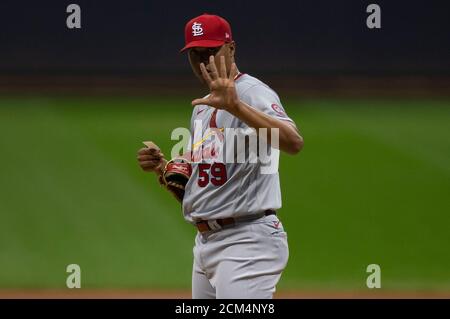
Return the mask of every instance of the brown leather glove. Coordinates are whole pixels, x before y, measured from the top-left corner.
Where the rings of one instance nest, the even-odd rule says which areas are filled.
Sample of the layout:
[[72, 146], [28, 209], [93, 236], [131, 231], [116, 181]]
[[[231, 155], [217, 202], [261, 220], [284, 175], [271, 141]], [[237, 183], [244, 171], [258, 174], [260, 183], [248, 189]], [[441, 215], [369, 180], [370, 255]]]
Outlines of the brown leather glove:
[[166, 187], [176, 198], [180, 202], [182, 202], [184, 195], [185, 191], [185, 187], [192, 173], [192, 168], [191, 164], [186, 159], [182, 158], [174, 158], [167, 162], [159, 179], [160, 184]]

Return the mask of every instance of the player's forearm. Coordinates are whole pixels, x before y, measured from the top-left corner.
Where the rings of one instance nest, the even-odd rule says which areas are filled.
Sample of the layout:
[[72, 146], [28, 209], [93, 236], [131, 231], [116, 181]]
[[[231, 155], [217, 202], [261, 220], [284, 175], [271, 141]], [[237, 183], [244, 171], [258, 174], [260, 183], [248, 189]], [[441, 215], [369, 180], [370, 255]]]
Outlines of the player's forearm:
[[271, 128], [277, 128], [279, 131], [279, 148], [280, 150], [290, 154], [296, 154], [303, 148], [303, 139], [294, 124], [287, 121], [279, 120], [268, 115], [241, 101], [239, 101], [237, 106], [234, 109], [233, 115], [237, 117], [247, 124], [248, 126], [256, 129], [267, 128], [267, 133], [268, 143], [271, 143], [272, 139], [271, 132]]

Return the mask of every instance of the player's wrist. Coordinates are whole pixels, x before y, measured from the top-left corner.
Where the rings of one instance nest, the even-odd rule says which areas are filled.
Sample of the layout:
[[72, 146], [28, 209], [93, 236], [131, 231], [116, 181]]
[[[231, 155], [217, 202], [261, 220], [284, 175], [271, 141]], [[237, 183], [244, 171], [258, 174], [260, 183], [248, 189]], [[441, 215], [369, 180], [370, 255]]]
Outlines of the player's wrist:
[[163, 158], [162, 158], [159, 165], [155, 169], [154, 171], [158, 178], [158, 179], [163, 175], [164, 169], [167, 163], [167, 160]]
[[245, 109], [245, 104], [243, 104], [239, 99], [232, 103], [231, 104], [229, 109], [233, 115], [239, 118], [242, 113], [243, 109], [244, 107]]

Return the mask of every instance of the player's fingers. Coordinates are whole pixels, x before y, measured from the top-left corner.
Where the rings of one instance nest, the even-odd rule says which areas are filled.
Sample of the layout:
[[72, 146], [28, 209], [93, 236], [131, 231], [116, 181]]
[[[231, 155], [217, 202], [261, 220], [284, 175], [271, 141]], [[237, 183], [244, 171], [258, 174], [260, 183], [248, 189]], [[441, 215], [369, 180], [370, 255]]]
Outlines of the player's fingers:
[[200, 69], [204, 79], [208, 85], [209, 87], [212, 80], [204, 64], [205, 63], [201, 63], [200, 65]]
[[159, 160], [157, 161], [143, 161], [139, 163], [141, 167], [141, 168], [146, 169], [153, 169], [160, 165], [161, 163], [161, 161]]
[[191, 102], [192, 106], [201, 105], [209, 105], [209, 99], [205, 98], [200, 98], [202, 99], [195, 99]]
[[141, 148], [138, 150], [138, 154], [141, 154], [145, 152], [143, 151], [147, 148], [146, 147], [142, 147], [144, 148]]
[[227, 73], [225, 60], [225, 56], [220, 56], [220, 74], [221, 78], [222, 78], [226, 79], [227, 77]]
[[144, 155], [157, 154], [161, 151], [160, 150], [152, 148], [144, 147], [145, 148], [141, 148], [138, 152], [139, 155]]
[[209, 59], [209, 65], [208, 65], [211, 72], [211, 75], [212, 79], [216, 79], [220, 76], [219, 75], [215, 62], [214, 56], [212, 54]]
[[140, 155], [137, 157], [138, 161], [158, 161], [162, 159], [164, 157], [162, 156], [158, 154], [159, 155]]
[[229, 78], [230, 80], [234, 80], [234, 79], [238, 73], [236, 64], [233, 62], [231, 66]]
[[152, 154], [156, 151], [155, 150], [147, 147], [145, 147], [141, 148], [138, 152], [138, 155], [147, 155]]

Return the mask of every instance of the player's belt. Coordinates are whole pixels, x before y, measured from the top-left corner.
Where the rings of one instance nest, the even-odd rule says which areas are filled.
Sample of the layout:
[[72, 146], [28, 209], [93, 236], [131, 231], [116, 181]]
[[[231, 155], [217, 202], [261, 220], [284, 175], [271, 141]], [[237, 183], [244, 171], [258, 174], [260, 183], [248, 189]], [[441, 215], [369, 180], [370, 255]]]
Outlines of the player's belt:
[[276, 210], [267, 210], [260, 214], [254, 216], [234, 218], [229, 218], [210, 220], [203, 220], [196, 222], [196, 226], [199, 232], [202, 233], [210, 231], [216, 231], [225, 228], [231, 227], [238, 223], [255, 220], [264, 217], [262, 216], [276, 215]]

